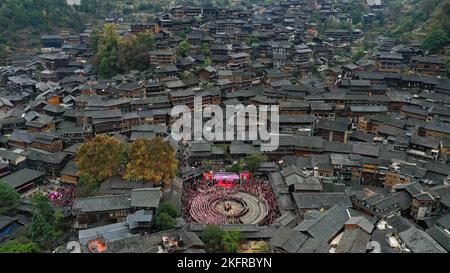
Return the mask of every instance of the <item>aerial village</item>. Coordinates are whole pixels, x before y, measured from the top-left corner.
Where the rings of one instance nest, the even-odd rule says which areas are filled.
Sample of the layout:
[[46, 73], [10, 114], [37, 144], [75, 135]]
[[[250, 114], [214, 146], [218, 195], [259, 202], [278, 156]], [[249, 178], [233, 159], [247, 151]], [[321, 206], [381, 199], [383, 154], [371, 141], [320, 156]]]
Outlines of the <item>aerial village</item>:
[[[448, 66], [440, 56], [429, 54], [419, 45], [383, 36], [371, 37], [352, 23], [352, 17], [328, 0], [288, 0], [272, 3], [244, 4], [228, 8], [196, 4], [175, 5], [156, 14], [151, 22], [130, 22], [115, 14], [103, 20], [104, 32], [112, 31], [116, 38], [145, 34], [153, 39], [151, 47], [139, 51], [138, 58], [150, 68], [111, 74], [104, 59], [94, 66], [99, 49], [92, 50], [98, 30], [87, 28], [81, 33], [50, 33], [41, 36], [40, 54], [16, 54], [7, 58], [0, 68], [0, 197], [0, 247], [15, 244], [34, 245], [30, 251], [69, 253], [203, 253], [207, 252], [298, 253], [447, 253], [450, 249], [450, 86]], [[173, 106], [186, 105], [193, 110], [195, 97], [201, 97], [204, 104], [213, 104], [224, 108], [230, 105], [278, 105], [279, 146], [271, 152], [261, 151], [261, 141], [242, 141], [174, 140], [170, 132], [175, 119], [171, 114]], [[128, 168], [147, 169], [132, 157], [144, 157], [133, 149], [137, 143], [148, 145], [149, 154], [156, 155], [159, 168], [174, 171], [149, 180], [145, 175], [129, 175]], [[377, 22], [376, 12], [383, 11], [383, 1], [371, 0], [365, 3], [371, 11], [363, 16], [365, 30]], [[99, 170], [111, 162], [115, 145], [128, 148], [125, 161], [110, 172]], [[104, 143], [109, 145], [94, 156], [88, 148]], [[90, 169], [99, 176], [93, 179], [81, 171]], [[358, 54], [351, 54], [357, 46], [364, 49]], [[164, 159], [167, 153], [173, 154], [173, 159]]]

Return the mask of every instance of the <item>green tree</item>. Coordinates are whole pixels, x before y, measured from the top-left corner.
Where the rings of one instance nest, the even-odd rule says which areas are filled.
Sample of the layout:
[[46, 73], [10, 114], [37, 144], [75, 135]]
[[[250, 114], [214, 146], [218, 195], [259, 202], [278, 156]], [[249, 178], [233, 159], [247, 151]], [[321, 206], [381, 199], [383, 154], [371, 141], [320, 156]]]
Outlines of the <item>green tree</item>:
[[100, 30], [96, 28], [91, 33], [89, 39], [89, 46], [94, 56], [98, 53], [97, 52], [99, 46], [101, 35], [101, 34]]
[[233, 172], [237, 173], [238, 172], [242, 172], [244, 169], [244, 162], [242, 159], [240, 160], [236, 163], [235, 163], [232, 165], [226, 168], [226, 171], [229, 172]]
[[167, 230], [175, 228], [176, 224], [176, 223], [175, 219], [165, 212], [158, 212], [154, 220], [154, 228], [156, 231], [160, 231]]
[[31, 201], [34, 207], [34, 211], [37, 212], [43, 216], [45, 221], [49, 223], [53, 223], [55, 219], [55, 212], [53, 208], [50, 204], [49, 199], [45, 197], [42, 193], [36, 193], [31, 199]]
[[222, 250], [222, 240], [224, 233], [224, 231], [217, 226], [213, 225], [208, 225], [202, 232], [200, 237], [205, 244], [208, 251], [213, 252], [217, 252], [221, 250]]
[[19, 205], [20, 201], [20, 197], [16, 190], [10, 186], [0, 181], [0, 214], [8, 214], [15, 208]]
[[160, 208], [159, 208], [158, 212], [161, 213], [165, 213], [172, 217], [172, 218], [176, 218], [179, 217], [179, 214], [177, 210], [173, 204], [169, 202], [164, 202]]
[[205, 58], [202, 64], [202, 68], [204, 68], [208, 66], [212, 65], [212, 60], [208, 57], [206, 58]]
[[450, 0], [446, 0], [442, 7], [442, 8], [438, 13], [436, 17], [434, 17], [441, 29], [446, 31], [447, 36], [450, 36]]
[[213, 169], [214, 165], [214, 162], [211, 160], [203, 160], [202, 163], [202, 167], [206, 170], [208, 171]]
[[42, 246], [47, 248], [54, 244], [54, 240], [61, 234], [56, 230], [55, 215], [55, 211], [51, 206], [48, 199], [40, 193], [34, 195], [31, 200], [34, 207], [31, 225], [29, 227], [28, 234], [32, 240]]
[[201, 47], [201, 51], [203, 55], [208, 56], [210, 56], [211, 53], [210, 48], [208, 43], [203, 43]]
[[442, 49], [442, 47], [450, 42], [450, 40], [444, 30], [440, 29], [435, 29], [424, 39], [421, 46], [426, 50], [430, 52], [430, 53], [434, 53], [441, 49]]
[[116, 56], [119, 39], [117, 34], [115, 25], [111, 24], [105, 24], [102, 30], [99, 34], [95, 34], [93, 41], [92, 39], [93, 44], [91, 44], [93, 52], [95, 52], [93, 59], [93, 64], [97, 69], [100, 76], [104, 78], [108, 78], [114, 75], [117, 71], [117, 54]]
[[43, 246], [48, 246], [52, 240], [55, 236], [55, 230], [53, 226], [49, 223], [41, 213], [37, 211], [36, 210], [33, 214], [31, 225], [29, 227], [29, 235], [32, 239], [33, 241], [38, 243]]
[[229, 253], [236, 253], [240, 242], [241, 240], [241, 235], [240, 231], [234, 230], [230, 231], [226, 231], [223, 235], [222, 242], [223, 250]]
[[249, 36], [246, 40], [246, 44], [250, 46], [251, 45], [254, 43], [258, 43], [259, 41], [259, 39], [258, 38], [253, 36]]
[[121, 72], [126, 72], [132, 70], [136, 70], [143, 71], [149, 68], [149, 53], [154, 47], [154, 42], [153, 35], [149, 32], [141, 32], [135, 35], [129, 35], [120, 39], [118, 46], [118, 58], [117, 69]]
[[180, 42], [178, 46], [178, 54], [183, 57], [186, 57], [190, 47], [186, 40], [184, 40]]
[[99, 187], [100, 186], [100, 182], [94, 179], [95, 178], [90, 175], [85, 173], [79, 176], [75, 193], [77, 198], [79, 198], [93, 196]]
[[54, 226], [57, 228], [63, 228], [64, 225], [67, 224], [64, 220], [64, 213], [60, 210], [56, 209], [54, 212], [54, 217], [53, 215], [54, 221]]
[[104, 56], [101, 60], [98, 70], [100, 77], [105, 78], [110, 78], [115, 75], [116, 71], [116, 58], [115, 49], [112, 50], [109, 56]]
[[11, 240], [2, 245], [0, 245], [0, 253], [38, 253], [41, 251], [38, 244], [37, 244], [33, 242], [26, 243], [22, 243], [16, 240]]
[[244, 158], [244, 169], [247, 170], [252, 173], [257, 171], [261, 164], [262, 163], [268, 160], [267, 156], [263, 155], [250, 155]]
[[351, 58], [353, 62], [357, 61], [363, 57], [365, 56], [364, 50], [360, 48], [356, 49], [352, 54], [352, 57]]

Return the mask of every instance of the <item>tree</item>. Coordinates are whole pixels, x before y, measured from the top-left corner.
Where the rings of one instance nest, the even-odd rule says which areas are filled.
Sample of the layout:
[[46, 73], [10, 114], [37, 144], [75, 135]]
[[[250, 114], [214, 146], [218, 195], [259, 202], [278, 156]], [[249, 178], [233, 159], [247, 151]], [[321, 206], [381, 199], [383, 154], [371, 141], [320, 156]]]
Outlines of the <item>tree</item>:
[[252, 173], [257, 171], [261, 164], [262, 163], [266, 161], [267, 161], [267, 156], [263, 155], [250, 155], [244, 158], [244, 169], [249, 171], [252, 172]]
[[137, 43], [138, 44], [145, 48], [145, 50], [150, 51], [154, 49], [154, 37], [152, 33], [148, 31], [142, 31], [144, 32], [140, 32], [137, 34], [135, 36]]
[[208, 56], [210, 56], [211, 53], [210, 48], [208, 43], [203, 43], [201, 47], [201, 51], [203, 55]]
[[122, 146], [119, 141], [106, 135], [97, 135], [86, 143], [82, 145], [76, 155], [76, 159], [75, 159], [79, 173], [89, 175], [97, 181], [102, 181], [118, 173], [118, 170], [120, 166], [122, 156]]
[[153, 34], [148, 31], [141, 32], [136, 34], [131, 34], [123, 37], [119, 37], [116, 32], [116, 27], [111, 24], [105, 24], [102, 30], [94, 30], [90, 38], [91, 48], [94, 55], [93, 62], [94, 67], [96, 68], [100, 77], [109, 78], [118, 73], [124, 73], [133, 70], [145, 71], [149, 66], [148, 55], [150, 51], [154, 49], [154, 41]]
[[245, 160], [241, 159], [239, 161], [235, 163], [231, 166], [227, 167], [226, 170], [228, 172], [236, 172], [234, 173], [242, 172], [244, 169], [244, 161]]
[[205, 244], [207, 249], [211, 252], [216, 252], [221, 250], [222, 248], [222, 240], [224, 233], [224, 231], [218, 227], [214, 225], [208, 225], [202, 232], [200, 238], [201, 236], [202, 240]]
[[223, 250], [229, 253], [236, 253], [240, 242], [241, 240], [241, 235], [240, 231], [234, 230], [236, 231], [226, 231], [223, 235], [222, 242]]
[[360, 48], [359, 48], [352, 53], [352, 57], [351, 57], [353, 62], [357, 61], [363, 57], [365, 56], [364, 50]]
[[116, 72], [116, 65], [117, 59], [116, 50], [117, 49], [113, 48], [112, 49], [108, 56], [105, 56], [101, 58], [100, 64], [98, 70], [100, 77], [105, 78], [111, 78]]
[[436, 17], [433, 17], [437, 20], [437, 24], [441, 26], [440, 27], [441, 29], [446, 31], [447, 35], [450, 36], [450, 1], [448, 0], [443, 4], [442, 8], [438, 13]]
[[47, 247], [53, 244], [54, 240], [59, 236], [59, 232], [55, 229], [55, 211], [51, 206], [48, 199], [40, 193], [38, 193], [32, 197], [32, 203], [34, 207], [31, 225], [29, 227], [29, 235], [33, 241], [41, 245]]
[[20, 197], [16, 190], [10, 186], [2, 182], [0, 182], [0, 214], [8, 214], [15, 208], [19, 205], [20, 201]]
[[201, 66], [201, 68], [204, 68], [208, 66], [212, 65], [212, 60], [208, 57], [206, 58], [205, 58]]
[[55, 219], [55, 212], [54, 210], [50, 204], [48, 199], [41, 193], [36, 193], [31, 199], [31, 201], [34, 207], [34, 211], [37, 212], [43, 216], [45, 221], [51, 223], [53, 223]]
[[208, 171], [213, 169], [214, 167], [214, 162], [211, 160], [202, 160], [202, 162], [201, 163], [203, 168]]
[[434, 53], [441, 49], [443, 46], [450, 42], [450, 40], [444, 30], [440, 29], [435, 29], [424, 39], [421, 46], [426, 50], [432, 52], [430, 53]]
[[160, 231], [167, 230], [175, 228], [176, 224], [176, 223], [175, 219], [165, 212], [158, 212], [155, 218], [154, 223], [154, 228], [156, 231]]
[[253, 36], [249, 36], [246, 40], [246, 44], [250, 46], [251, 45], [254, 43], [258, 43], [259, 41], [259, 39], [258, 38]]
[[147, 181], [149, 182], [158, 183], [162, 180], [168, 183], [175, 175], [178, 163], [175, 156], [175, 152], [173, 148], [169, 143], [165, 142], [160, 138], [156, 138], [151, 140], [139, 139], [133, 142], [130, 147], [128, 155], [129, 155], [130, 161], [127, 165], [125, 176], [126, 179]]
[[186, 57], [187, 53], [188, 52], [190, 47], [186, 40], [184, 40], [180, 42], [178, 48], [178, 54], [183, 57]]
[[0, 253], [37, 253], [41, 252], [39, 247], [36, 243], [32, 242], [26, 243], [22, 243], [16, 240], [11, 240], [2, 245], [0, 245]]
[[95, 56], [97, 53], [97, 52], [99, 45], [101, 32], [97, 29], [94, 29], [91, 33], [89, 38], [89, 42], [90, 48]]
[[86, 174], [81, 174], [78, 179], [76, 190], [75, 194], [77, 198], [93, 196], [100, 185], [100, 182], [96, 180], [90, 175], [85, 173]]
[[95, 32], [92, 40], [93, 44], [91, 44], [93, 52], [95, 53], [93, 60], [93, 65], [97, 68], [98, 72], [101, 77], [108, 78], [112, 76], [117, 72], [116, 65], [117, 61], [117, 57], [116, 53], [119, 42], [119, 38], [117, 34], [115, 25], [111, 24], [105, 24], [101, 32], [99, 33]]
[[150, 32], [146, 31], [145, 32], [141, 32], [135, 35], [130, 35], [126, 36], [119, 40], [118, 49], [118, 58], [117, 69], [121, 72], [126, 72], [132, 70], [136, 70], [143, 71], [149, 68], [149, 53], [154, 47], [154, 41], [153, 36]]
[[62, 228], [68, 223], [64, 221], [64, 213], [60, 210], [56, 209], [54, 212], [54, 217], [53, 215], [54, 221], [54, 226], [57, 228]]
[[31, 225], [29, 227], [29, 234], [33, 241], [38, 243], [41, 245], [48, 245], [55, 236], [55, 230], [53, 226], [49, 223], [41, 213], [37, 211], [36, 210], [33, 214]]
[[160, 208], [159, 208], [158, 212], [161, 213], [165, 213], [172, 217], [172, 218], [176, 218], [180, 215], [179, 214], [177, 210], [172, 203], [168, 202], [164, 202]]

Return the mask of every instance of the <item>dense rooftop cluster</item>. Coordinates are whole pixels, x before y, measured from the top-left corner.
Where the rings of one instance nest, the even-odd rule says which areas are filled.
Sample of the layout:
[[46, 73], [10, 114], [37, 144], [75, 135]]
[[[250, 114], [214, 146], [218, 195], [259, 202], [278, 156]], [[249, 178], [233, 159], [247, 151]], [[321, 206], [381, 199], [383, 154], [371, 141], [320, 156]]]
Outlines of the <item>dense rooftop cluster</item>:
[[[447, 65], [440, 57], [427, 55], [418, 45], [403, 43], [393, 38], [377, 37], [376, 48], [351, 61], [352, 46], [367, 39], [363, 30], [354, 28], [330, 29], [320, 32], [312, 17], [321, 22], [329, 20], [351, 26], [351, 17], [326, 1], [287, 0], [278, 4], [256, 5], [249, 9], [186, 5], [178, 6], [157, 15], [151, 23], [122, 22], [119, 18], [108, 18], [108, 23], [129, 25], [128, 31], [118, 31], [119, 35], [148, 31], [154, 34], [155, 49], [147, 53], [149, 70], [115, 75], [110, 79], [100, 79], [92, 64], [92, 53], [89, 49], [90, 30], [74, 35], [42, 35], [42, 55], [17, 54], [7, 59], [7, 65], [0, 68], [0, 183], [8, 184], [21, 195], [21, 203], [14, 216], [0, 216], [0, 243], [15, 237], [12, 226], [28, 225], [33, 209], [28, 198], [33, 192], [63, 184], [75, 187], [80, 177], [73, 157], [81, 144], [99, 134], [111, 135], [122, 143], [129, 143], [141, 138], [150, 139], [162, 137], [175, 146], [180, 144], [170, 139], [170, 128], [175, 120], [170, 114], [172, 107], [179, 104], [193, 107], [194, 97], [201, 96], [204, 104], [229, 105], [279, 105], [280, 145], [274, 152], [260, 152], [260, 141], [190, 141], [186, 161], [169, 193], [139, 181], [124, 181], [116, 176], [103, 181], [95, 196], [64, 200], [65, 214], [76, 234], [62, 239], [61, 244], [73, 239], [82, 247], [59, 251], [114, 252], [165, 252], [161, 237], [179, 238], [178, 252], [203, 252], [204, 245], [198, 236], [207, 227], [199, 223], [186, 223], [185, 219], [177, 218], [176, 229], [154, 233], [141, 233], [149, 228], [162, 200], [170, 200], [180, 210], [183, 178], [200, 177], [204, 169], [196, 167], [204, 161], [230, 163], [246, 156], [264, 154], [269, 159], [255, 172], [269, 181], [281, 214], [271, 225], [243, 224], [221, 224], [223, 230], [239, 230], [246, 240], [267, 240], [273, 252], [338, 252], [342, 253], [389, 252], [448, 252], [450, 247], [450, 84]], [[179, 43], [185, 40], [190, 47], [185, 57], [179, 55]], [[366, 1], [371, 9], [382, 9], [381, 1]], [[72, 193], [73, 189], [57, 188], [57, 192]]]

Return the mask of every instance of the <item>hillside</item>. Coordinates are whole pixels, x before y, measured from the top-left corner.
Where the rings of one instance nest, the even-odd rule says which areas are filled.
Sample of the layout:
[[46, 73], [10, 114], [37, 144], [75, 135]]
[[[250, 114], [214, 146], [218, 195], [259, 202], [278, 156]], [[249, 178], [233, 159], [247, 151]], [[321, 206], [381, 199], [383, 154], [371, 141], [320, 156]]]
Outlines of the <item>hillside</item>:
[[[28, 51], [40, 47], [40, 35], [64, 31], [71, 33], [82, 31], [88, 23], [97, 22], [101, 24], [106, 17], [119, 17], [124, 18], [126, 22], [146, 22], [152, 20], [154, 14], [163, 11], [170, 5], [176, 5], [190, 2], [200, 4], [212, 3], [208, 0], [198, 0], [190, 1], [180, 0], [170, 1], [156, 0], [152, 1], [140, 0], [81, 0], [81, 6], [68, 6], [65, 0], [2, 0], [0, 4], [0, 59], [13, 52]], [[378, 17], [382, 17], [384, 22], [373, 31], [373, 35], [381, 34], [398, 38], [403, 41], [411, 41], [423, 45], [425, 49], [434, 54], [444, 54], [450, 39], [450, 0], [383, 0], [385, 7], [383, 12], [376, 12]], [[353, 0], [348, 4], [335, 4], [340, 8], [350, 14], [355, 25], [361, 24], [363, 14], [370, 12], [364, 0]], [[232, 6], [239, 3], [239, 1], [227, 0], [215, 0], [211, 2], [219, 6]], [[262, 2], [257, 0], [244, 2], [248, 4]], [[267, 0], [263, 2], [273, 2]]]
[[67, 5], [65, 0], [2, 0], [0, 4], [0, 56], [13, 51], [22, 51], [20, 50], [36, 47], [40, 43], [39, 38], [41, 34], [50, 33], [59, 30], [67, 30], [71, 32], [80, 31], [84, 28], [84, 16], [74, 8]]
[[388, 36], [400, 38], [402, 40], [416, 42], [423, 45], [425, 49], [433, 53], [437, 53], [445, 48], [448, 44], [450, 40], [450, 0], [389, 0], [384, 2], [386, 3], [386, 10], [385, 15], [387, 19], [385, 21]]

